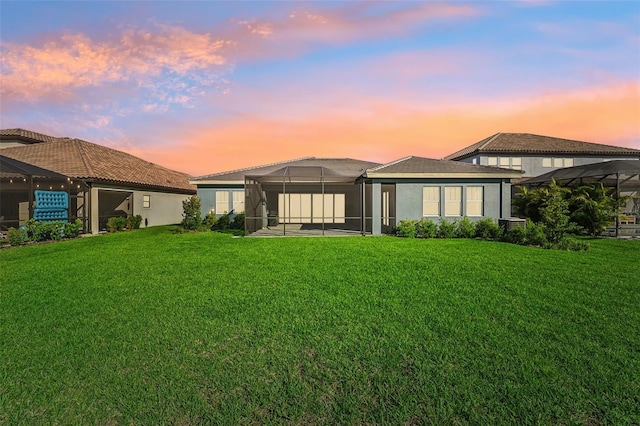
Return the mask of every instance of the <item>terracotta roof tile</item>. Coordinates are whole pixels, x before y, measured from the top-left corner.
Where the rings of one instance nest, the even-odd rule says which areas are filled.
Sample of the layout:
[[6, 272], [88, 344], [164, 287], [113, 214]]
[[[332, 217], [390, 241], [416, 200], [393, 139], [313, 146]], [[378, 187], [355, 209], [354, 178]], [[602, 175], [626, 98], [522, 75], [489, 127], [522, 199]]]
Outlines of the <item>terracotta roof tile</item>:
[[57, 138], [19, 147], [6, 148], [2, 150], [2, 155], [60, 173], [73, 178], [175, 190], [186, 192], [195, 193], [195, 187], [189, 183], [190, 176], [146, 161], [126, 153], [79, 139]]
[[640, 157], [640, 150], [560, 138], [524, 133], [498, 133], [445, 157], [446, 160], [460, 160], [479, 153], [530, 154], [563, 154], [574, 155], [578, 154], [587, 155], [616, 155]]
[[0, 139], [16, 139], [21, 140], [32, 143], [48, 142], [57, 140], [62, 139], [69, 139], [67, 138], [61, 138], [47, 135], [19, 128], [13, 129], [0, 129]]

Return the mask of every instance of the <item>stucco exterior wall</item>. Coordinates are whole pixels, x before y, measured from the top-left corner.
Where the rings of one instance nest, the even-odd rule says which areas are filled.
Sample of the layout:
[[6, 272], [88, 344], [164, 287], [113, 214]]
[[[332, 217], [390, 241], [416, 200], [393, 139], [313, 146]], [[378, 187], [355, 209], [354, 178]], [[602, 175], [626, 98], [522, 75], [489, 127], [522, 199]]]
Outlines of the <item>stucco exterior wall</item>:
[[[91, 232], [96, 233], [100, 231], [98, 224], [99, 198], [98, 193], [100, 190], [129, 192], [133, 194], [133, 207], [132, 214], [142, 216], [142, 220], [141, 227], [167, 225], [180, 223], [182, 219], [183, 208], [182, 207], [182, 201], [188, 199], [191, 195], [133, 189], [131, 188], [102, 185], [93, 185], [91, 191]], [[143, 207], [144, 195], [149, 195], [149, 207]]]
[[[230, 212], [233, 208], [233, 199], [230, 192], [237, 191], [244, 191], [244, 185], [226, 185], [224, 186], [216, 187], [212, 186], [204, 187], [198, 187], [197, 191], [197, 195], [201, 200], [201, 213], [203, 217], [211, 211], [215, 210], [216, 206], [216, 192], [225, 192], [230, 193], [228, 207], [225, 212]], [[224, 211], [216, 212], [217, 215], [223, 215]]]
[[419, 219], [423, 217], [423, 187], [428, 186], [436, 186], [441, 188], [440, 215], [436, 217], [428, 216], [436, 221], [440, 218], [453, 219], [461, 217], [459, 216], [454, 217], [444, 216], [444, 188], [448, 186], [455, 186], [462, 187], [462, 216], [466, 213], [467, 199], [467, 187], [472, 187], [483, 186], [483, 216], [477, 217], [470, 217], [471, 220], [489, 217], [497, 220], [510, 210], [510, 182], [495, 180], [488, 181], [471, 179], [459, 180], [432, 179], [430, 180], [396, 183], [396, 215], [397, 221], [404, 219]]
[[490, 155], [486, 154], [482, 154], [461, 160], [462, 162], [473, 163], [483, 165], [488, 165], [488, 157], [506, 158], [515, 157], [521, 158], [522, 166], [522, 170], [525, 171], [523, 177], [531, 177], [538, 176], [557, 169], [561, 167], [543, 167], [543, 158], [560, 159], [573, 159], [573, 166], [577, 166], [596, 163], [613, 160], [620, 160], [639, 159], [638, 157], [624, 156], [586, 156], [564, 155], [555, 155], [551, 154], [542, 156], [530, 156], [515, 154], [510, 155], [500, 154]]

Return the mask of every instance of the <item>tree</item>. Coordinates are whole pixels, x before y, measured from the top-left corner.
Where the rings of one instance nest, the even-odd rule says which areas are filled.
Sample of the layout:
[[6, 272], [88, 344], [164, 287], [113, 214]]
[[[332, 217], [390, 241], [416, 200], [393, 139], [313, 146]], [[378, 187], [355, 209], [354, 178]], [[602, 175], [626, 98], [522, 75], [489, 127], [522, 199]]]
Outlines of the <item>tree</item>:
[[192, 230], [196, 230], [200, 228], [202, 224], [201, 211], [201, 201], [199, 197], [194, 195], [187, 199], [182, 201], [183, 209], [183, 219], [181, 224], [185, 229]]
[[590, 235], [595, 236], [600, 235], [609, 224], [614, 221], [620, 207], [626, 203], [628, 197], [615, 198], [615, 190], [604, 186], [601, 182], [588, 185], [583, 185], [573, 189], [570, 207], [572, 220], [587, 231]]

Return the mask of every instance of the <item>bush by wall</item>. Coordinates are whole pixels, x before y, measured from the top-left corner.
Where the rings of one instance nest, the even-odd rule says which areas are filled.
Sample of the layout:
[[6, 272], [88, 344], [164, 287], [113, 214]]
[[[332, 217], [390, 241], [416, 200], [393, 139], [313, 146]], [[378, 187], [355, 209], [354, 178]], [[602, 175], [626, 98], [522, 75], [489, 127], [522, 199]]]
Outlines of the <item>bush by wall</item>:
[[441, 219], [438, 225], [437, 234], [437, 238], [453, 238], [455, 234], [455, 228], [456, 230], [455, 224], [445, 219]]
[[123, 231], [125, 227], [127, 224], [127, 218], [123, 217], [110, 217], [107, 221], [107, 230], [111, 233]]
[[21, 227], [17, 229], [12, 227], [7, 230], [8, 241], [11, 246], [18, 246], [24, 244], [28, 239], [27, 232], [26, 228]]
[[142, 221], [142, 216], [140, 215], [137, 215], [133, 216], [129, 216], [127, 219], [127, 223], [126, 225], [128, 230], [130, 230], [139, 229], [141, 225]]
[[504, 233], [504, 229], [497, 224], [493, 219], [489, 218], [484, 218], [479, 220], [475, 222], [476, 228], [476, 237], [489, 240], [498, 240], [502, 238]]
[[466, 216], [461, 219], [454, 220], [454, 238], [474, 238], [476, 233], [476, 226], [474, 222], [471, 222]]
[[416, 238], [416, 228], [417, 220], [402, 219], [404, 220], [399, 221], [396, 227], [396, 235], [401, 237], [408, 238]]

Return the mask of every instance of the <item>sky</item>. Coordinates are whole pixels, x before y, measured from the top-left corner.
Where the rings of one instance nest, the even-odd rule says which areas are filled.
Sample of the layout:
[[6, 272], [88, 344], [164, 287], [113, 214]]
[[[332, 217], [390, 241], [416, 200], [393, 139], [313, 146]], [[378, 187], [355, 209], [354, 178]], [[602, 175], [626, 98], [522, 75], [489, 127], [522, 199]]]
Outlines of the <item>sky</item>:
[[439, 158], [499, 132], [532, 133], [640, 149], [640, 1], [546, 1], [542, 0], [422, 2], [256, 1], [202, 1], [16, 2], [0, 1], [0, 49], [2, 60], [0, 87], [0, 128], [24, 128], [54, 136], [76, 137], [133, 154], [151, 162], [196, 176], [301, 157], [354, 158], [384, 163], [410, 155]]

